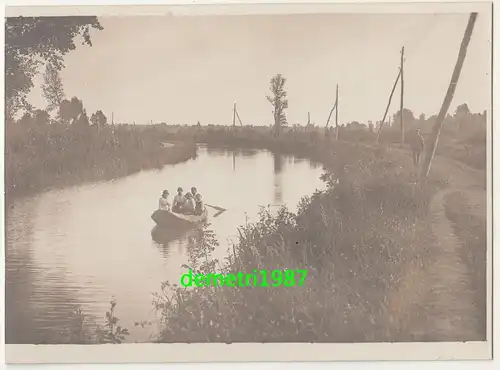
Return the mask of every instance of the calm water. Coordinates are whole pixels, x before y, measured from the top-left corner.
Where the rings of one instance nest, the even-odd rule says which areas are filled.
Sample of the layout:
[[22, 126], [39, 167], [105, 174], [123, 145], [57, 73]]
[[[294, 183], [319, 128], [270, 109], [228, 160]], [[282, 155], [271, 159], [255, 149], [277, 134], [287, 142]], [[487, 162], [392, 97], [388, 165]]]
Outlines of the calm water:
[[[260, 205], [288, 204], [294, 211], [301, 197], [312, 193], [323, 185], [319, 178], [323, 170], [321, 166], [299, 158], [277, 156], [265, 151], [249, 151], [237, 152], [200, 148], [198, 159], [167, 167], [160, 171], [148, 171], [110, 182], [92, 184], [52, 191], [16, 201], [7, 208], [6, 249], [6, 343], [54, 343], [67, 336], [67, 329], [75, 325], [74, 309], [81, 308], [90, 323], [102, 323], [112, 297], [117, 301], [116, 316], [120, 318], [120, 323], [131, 331], [128, 341], [148, 341], [156, 331], [152, 309], [152, 292], [159, 292], [161, 281], [177, 282], [184, 271], [180, 266], [188, 262], [187, 249], [190, 236], [159, 233], [149, 215], [155, 210], [162, 189], [168, 189], [172, 195], [178, 186], [188, 189], [195, 185], [208, 204], [224, 207], [229, 210], [214, 218], [215, 210], [209, 208], [211, 225], [221, 243], [214, 257], [223, 258], [240, 225], [244, 224], [247, 216], [254, 221]], [[152, 321], [152, 326], [134, 326], [137, 321]]]

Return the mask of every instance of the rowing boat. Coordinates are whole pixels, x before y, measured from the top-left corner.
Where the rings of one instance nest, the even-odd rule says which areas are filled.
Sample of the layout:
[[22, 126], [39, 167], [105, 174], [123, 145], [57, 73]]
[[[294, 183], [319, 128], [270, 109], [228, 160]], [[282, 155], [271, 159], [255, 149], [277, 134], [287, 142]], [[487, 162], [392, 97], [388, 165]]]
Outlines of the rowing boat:
[[150, 216], [156, 224], [161, 227], [177, 228], [178, 227], [192, 227], [202, 223], [206, 221], [208, 217], [208, 213], [206, 207], [201, 215], [187, 215], [169, 211], [161, 210], [157, 210]]

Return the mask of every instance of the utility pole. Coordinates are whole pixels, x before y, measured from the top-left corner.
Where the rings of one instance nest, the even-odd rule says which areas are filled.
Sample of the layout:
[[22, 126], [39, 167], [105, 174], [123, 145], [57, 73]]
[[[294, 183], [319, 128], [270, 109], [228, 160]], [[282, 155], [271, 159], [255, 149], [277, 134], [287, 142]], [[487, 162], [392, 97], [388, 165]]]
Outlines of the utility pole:
[[235, 105], [235, 109], [234, 107], [236, 117], [241, 127], [242, 126], [243, 126], [241, 119]]
[[404, 107], [404, 75], [403, 71], [404, 59], [404, 45], [401, 50], [400, 74], [401, 82], [401, 86], [400, 107], [400, 114], [401, 136], [401, 140], [400, 147], [403, 148], [404, 144], [405, 133], [404, 130], [404, 113], [403, 115]]
[[308, 119], [307, 123], [309, 126], [310, 122], [310, 112], [308, 112]]
[[233, 106], [233, 130], [235, 130], [236, 114], [236, 101]]
[[336, 93], [335, 112], [335, 119], [336, 127], [335, 140], [338, 141], [339, 132], [338, 125], [338, 106], [339, 96], [339, 92], [338, 83], [336, 86]]
[[423, 177], [426, 178], [430, 171], [431, 166], [436, 150], [444, 119], [446, 115], [454, 95], [464, 61], [467, 53], [467, 49], [470, 42], [471, 36], [474, 28], [478, 13], [471, 13], [469, 19], [463, 38], [459, 51], [457, 60], [447, 92], [433, 128], [433, 138], [425, 156], [425, 160], [422, 172]]
[[387, 115], [392, 99], [394, 93], [398, 82], [401, 75], [401, 71], [400, 69], [397, 77], [394, 83], [389, 99], [384, 115], [379, 127], [377, 135], [376, 142], [379, 142], [380, 134], [381, 134], [384, 122], [387, 116]]

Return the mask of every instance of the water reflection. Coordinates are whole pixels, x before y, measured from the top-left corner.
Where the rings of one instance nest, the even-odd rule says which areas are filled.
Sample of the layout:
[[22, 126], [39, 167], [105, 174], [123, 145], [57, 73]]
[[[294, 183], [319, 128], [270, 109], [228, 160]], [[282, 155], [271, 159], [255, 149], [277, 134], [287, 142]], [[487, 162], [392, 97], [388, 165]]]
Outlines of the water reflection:
[[176, 255], [186, 255], [186, 247], [193, 245], [200, 236], [201, 228], [187, 229], [177, 229], [161, 227], [155, 225], [151, 231], [152, 240], [161, 252], [163, 257], [167, 259], [171, 256], [172, 249], [176, 248]]
[[[6, 231], [8, 238], [14, 238], [18, 243], [7, 243], [8, 252], [5, 256], [6, 261], [5, 282], [6, 321], [5, 334], [9, 344], [37, 344], [70, 343], [72, 339], [81, 334], [77, 332], [80, 326], [77, 311], [82, 306], [75, 294], [78, 289], [72, 280], [71, 273], [62, 263], [57, 268], [46, 270], [36, 265], [36, 261], [39, 257], [40, 250], [35, 250], [29, 247], [44, 238], [44, 230], [37, 229], [36, 225], [42, 221], [38, 219], [37, 211], [44, 205], [39, 197], [27, 198], [10, 205], [6, 212], [7, 220], [16, 219], [17, 223], [7, 222]], [[64, 209], [64, 202], [56, 202], [46, 209], [53, 215]], [[86, 325], [94, 326], [95, 317], [87, 314]], [[60, 262], [61, 256], [56, 250], [51, 256], [55, 261]]]
[[283, 157], [281, 154], [273, 153], [273, 162], [274, 184], [274, 204], [281, 204], [283, 200], [283, 184], [282, 179], [283, 161]]
[[288, 204], [293, 210], [303, 195], [310, 194], [324, 185], [319, 178], [322, 172], [320, 168], [314, 168], [308, 160], [297, 161], [287, 156], [273, 156], [271, 152], [246, 150], [237, 151], [200, 148], [198, 158], [173, 166], [167, 166], [160, 171], [145, 171], [125, 178], [103, 183], [90, 184], [47, 192], [28, 198], [11, 200], [11, 206], [6, 213], [6, 343], [63, 343], [67, 340], [61, 337], [73, 324], [74, 308], [81, 307], [86, 317], [101, 324], [112, 296], [117, 300], [116, 314], [122, 326], [130, 330], [128, 341], [151, 342], [152, 327], [133, 326], [136, 321], [151, 320], [151, 293], [159, 291], [161, 281], [168, 280], [175, 283], [186, 270], [180, 266], [189, 263], [189, 254], [197, 251], [194, 247], [203, 234], [198, 230], [161, 230], [155, 228], [150, 216], [157, 206], [159, 193], [167, 187], [172, 195], [178, 185], [188, 188], [195, 185], [202, 194], [206, 203], [227, 209], [222, 213], [209, 208], [209, 223], [220, 245], [213, 251], [213, 257], [223, 261], [237, 234], [237, 228], [245, 223], [248, 215], [249, 222], [256, 221], [259, 206], [271, 204]]
[[203, 145], [202, 147], [200, 144], [200, 148], [203, 148], [210, 157], [247, 157], [247, 158], [256, 156], [260, 151], [255, 149], [245, 149], [226, 147], [212, 147]]

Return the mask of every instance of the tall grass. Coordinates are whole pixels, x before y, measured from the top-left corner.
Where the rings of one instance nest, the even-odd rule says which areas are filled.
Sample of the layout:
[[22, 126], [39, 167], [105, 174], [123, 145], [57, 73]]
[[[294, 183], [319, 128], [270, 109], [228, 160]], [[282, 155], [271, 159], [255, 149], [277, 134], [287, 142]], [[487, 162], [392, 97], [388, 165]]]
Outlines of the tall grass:
[[110, 302], [109, 310], [105, 313], [103, 322], [95, 323], [95, 318], [88, 318], [80, 307], [76, 308], [72, 316], [72, 320], [64, 331], [60, 332], [58, 336], [50, 339], [49, 344], [108, 344], [119, 344], [124, 342], [129, 334], [128, 329], [122, 327], [119, 323], [119, 319], [116, 315], [116, 302], [113, 298]]
[[255, 269], [309, 269], [307, 279], [303, 287], [201, 287], [184, 288], [172, 283], [164, 283], [154, 302], [156, 309], [161, 313], [163, 329], [157, 341], [166, 342], [349, 342], [406, 340], [411, 339], [411, 334], [402, 323], [399, 317], [405, 313], [394, 303], [406, 266], [414, 264], [423, 264], [428, 257], [429, 231], [423, 221], [427, 216], [428, 202], [436, 184], [431, 181], [425, 188], [417, 184], [416, 175], [408, 164], [409, 158], [389, 158], [384, 152], [339, 145], [326, 161], [329, 169], [323, 176], [328, 189], [303, 198], [295, 214], [283, 207], [276, 213], [263, 208], [258, 222], [244, 225], [239, 229], [239, 240], [222, 263], [207, 257], [214, 247], [212, 238], [201, 237], [193, 252], [190, 268], [205, 274], [216, 271], [223, 273], [251, 272]]
[[196, 155], [196, 147], [193, 142], [168, 148], [163, 147], [155, 127], [137, 130], [130, 126], [105, 126], [98, 131], [93, 127], [78, 127], [55, 124], [38, 126], [30, 125], [23, 126], [17, 123], [11, 123], [6, 125], [5, 173], [5, 182], [7, 195], [20, 195], [56, 186], [60, 186], [87, 181], [105, 180], [128, 175], [143, 169], [161, 168], [166, 164], [184, 161]]

